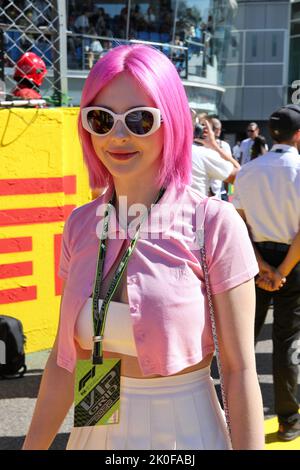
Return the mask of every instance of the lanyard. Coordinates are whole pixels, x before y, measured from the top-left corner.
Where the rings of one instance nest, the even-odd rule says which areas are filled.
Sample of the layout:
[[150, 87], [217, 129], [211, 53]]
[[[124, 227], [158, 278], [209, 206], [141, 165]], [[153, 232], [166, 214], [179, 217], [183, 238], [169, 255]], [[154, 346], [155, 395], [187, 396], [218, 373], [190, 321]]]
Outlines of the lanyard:
[[[102, 280], [104, 264], [107, 246], [107, 238], [108, 228], [111, 211], [115, 201], [115, 193], [106, 208], [104, 216], [104, 222], [102, 235], [100, 240], [97, 267], [92, 300], [92, 308], [94, 333], [93, 340], [94, 344], [93, 353], [93, 364], [103, 364], [103, 357], [102, 344], [108, 308], [112, 298], [119, 284], [138, 239], [141, 225], [150, 212], [151, 207], [138, 225], [134, 238], [132, 239], [119, 264], [115, 272], [111, 283], [99, 311], [99, 307], [100, 291]], [[154, 204], [156, 204], [165, 192], [165, 188], [161, 188]]]

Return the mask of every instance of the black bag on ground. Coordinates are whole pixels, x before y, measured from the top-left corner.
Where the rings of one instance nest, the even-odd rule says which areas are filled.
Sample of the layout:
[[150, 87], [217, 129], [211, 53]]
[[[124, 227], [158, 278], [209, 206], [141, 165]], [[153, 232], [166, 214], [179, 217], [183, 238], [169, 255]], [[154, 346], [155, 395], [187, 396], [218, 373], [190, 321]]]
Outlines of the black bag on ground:
[[21, 321], [13, 317], [2, 315], [0, 315], [0, 378], [15, 378], [22, 377], [25, 373], [27, 369], [25, 362], [25, 353], [24, 349], [26, 341], [26, 338], [23, 331], [23, 327]]

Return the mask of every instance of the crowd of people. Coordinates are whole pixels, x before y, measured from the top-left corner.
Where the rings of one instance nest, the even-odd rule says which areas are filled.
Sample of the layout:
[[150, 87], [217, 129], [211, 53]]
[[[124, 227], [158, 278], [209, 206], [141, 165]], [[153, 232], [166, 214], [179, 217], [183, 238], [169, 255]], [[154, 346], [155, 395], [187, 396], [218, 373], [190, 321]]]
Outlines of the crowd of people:
[[[68, 33], [68, 68], [85, 68], [90, 69], [101, 56], [116, 45], [117, 40], [136, 39], [160, 43], [168, 43], [173, 42], [173, 33], [174, 11], [164, 4], [155, 7], [160, 9], [149, 6], [146, 11], [142, 11], [140, 5], [133, 6], [130, 12], [130, 20], [128, 24], [128, 11], [125, 5], [118, 14], [113, 15], [108, 13], [104, 7], [100, 7], [94, 2], [86, 2], [83, 7], [81, 2], [69, 1], [67, 23]], [[20, 32], [12, 30], [5, 33], [5, 65], [9, 67], [19, 58], [21, 51], [32, 52], [42, 55], [48, 66], [52, 60], [51, 35], [46, 32], [51, 22], [52, 8], [48, 0], [40, 0], [34, 3], [34, 9], [28, 0], [21, 0], [11, 3], [5, 0], [1, 3], [3, 7], [0, 19], [0, 23], [13, 24], [17, 28], [21, 28]], [[189, 58], [194, 54], [199, 54], [202, 50], [204, 63], [212, 61], [213, 29], [213, 18], [210, 14], [205, 22], [199, 11], [191, 8], [186, 8], [179, 13], [176, 25], [175, 45], [188, 46]], [[165, 53], [177, 64], [179, 73], [183, 70], [184, 58], [182, 51], [165, 49]], [[35, 28], [45, 28], [43, 38]], [[22, 33], [27, 28], [31, 29], [24, 34]]]
[[[174, 13], [169, 7], [160, 6], [159, 14], [150, 5], [146, 12], [142, 12], [139, 4], [131, 8], [129, 24], [127, 7], [123, 7], [119, 14], [113, 16], [108, 14], [103, 7], [94, 7], [91, 12], [85, 7], [80, 10], [76, 9], [74, 4], [74, 8], [69, 8], [68, 29], [76, 34], [95, 36], [94, 39], [84, 39], [84, 43], [78, 38], [70, 36], [68, 40], [70, 55], [69, 60], [75, 67], [82, 64], [82, 57], [85, 51], [88, 58], [87, 62], [90, 68], [98, 58], [114, 46], [111, 39], [96, 39], [96, 36], [117, 39], [136, 39], [160, 43], [168, 43], [172, 42]], [[198, 44], [202, 44], [211, 62], [212, 48], [213, 22], [212, 16], [209, 16], [207, 22], [202, 21], [201, 16], [196, 14], [189, 8], [177, 19], [175, 45], [188, 46], [190, 54], [199, 54], [200, 50]], [[184, 58], [181, 52], [176, 50], [173, 54], [173, 62], [177, 63], [180, 72]]]
[[[196, 114], [192, 109], [194, 122], [193, 169], [193, 187], [210, 196], [214, 196], [227, 200], [226, 190], [219, 192], [222, 183], [235, 183], [232, 201], [238, 212], [247, 225], [260, 270], [256, 282], [255, 343], [257, 341], [264, 324], [268, 310], [273, 303], [273, 368], [275, 411], [279, 420], [278, 438], [285, 441], [293, 440], [300, 435], [299, 399], [297, 385], [299, 373], [300, 327], [299, 313], [300, 307], [300, 163], [299, 155], [300, 143], [300, 106], [288, 105], [279, 109], [272, 114], [269, 121], [269, 132], [274, 146], [269, 150], [264, 136], [260, 135], [260, 130], [257, 123], [251, 122], [247, 127], [248, 137], [241, 142], [237, 141], [232, 151], [227, 143], [224, 153], [224, 142], [219, 139], [221, 124], [218, 119]], [[218, 186], [212, 178], [219, 178]]]

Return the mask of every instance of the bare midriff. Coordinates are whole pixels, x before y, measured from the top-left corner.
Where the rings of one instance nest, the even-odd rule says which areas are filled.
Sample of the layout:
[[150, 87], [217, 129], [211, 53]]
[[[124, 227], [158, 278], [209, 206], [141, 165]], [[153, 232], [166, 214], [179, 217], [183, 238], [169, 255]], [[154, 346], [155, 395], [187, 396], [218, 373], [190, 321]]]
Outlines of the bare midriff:
[[[117, 352], [107, 352], [103, 351], [103, 357], [108, 359], [111, 358], [121, 358], [121, 375], [126, 377], [137, 378], [145, 378], [143, 379], [151, 378], [155, 378], [162, 377], [159, 375], [150, 375], [144, 376], [140, 368], [138, 360], [136, 357], [122, 354]], [[172, 375], [181, 375], [208, 367], [211, 363], [213, 354], [208, 354], [203, 360], [198, 363], [194, 365], [184, 369], [177, 373]], [[81, 350], [78, 359], [90, 359], [92, 352], [89, 350]]]

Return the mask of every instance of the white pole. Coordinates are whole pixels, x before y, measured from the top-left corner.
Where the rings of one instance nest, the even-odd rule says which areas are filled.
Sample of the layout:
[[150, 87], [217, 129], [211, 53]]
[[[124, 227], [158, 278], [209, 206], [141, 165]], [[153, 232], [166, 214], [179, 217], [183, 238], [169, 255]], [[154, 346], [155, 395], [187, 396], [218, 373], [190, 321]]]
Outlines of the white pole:
[[175, 10], [174, 15], [173, 32], [172, 37], [172, 41], [173, 45], [175, 43], [176, 29], [177, 18], [178, 8], [179, 0], [176, 0]]
[[127, 15], [126, 32], [126, 40], [130, 39], [129, 38], [129, 30], [130, 22], [131, 6], [131, 0], [128, 0], [127, 7]]
[[60, 50], [59, 65], [60, 71], [61, 91], [62, 95], [67, 96], [68, 92], [67, 64], [67, 36], [66, 31], [67, 33], [66, 20], [66, 2], [58, 0], [57, 2], [57, 6], [59, 21], [58, 20], [59, 26], [59, 40]]

